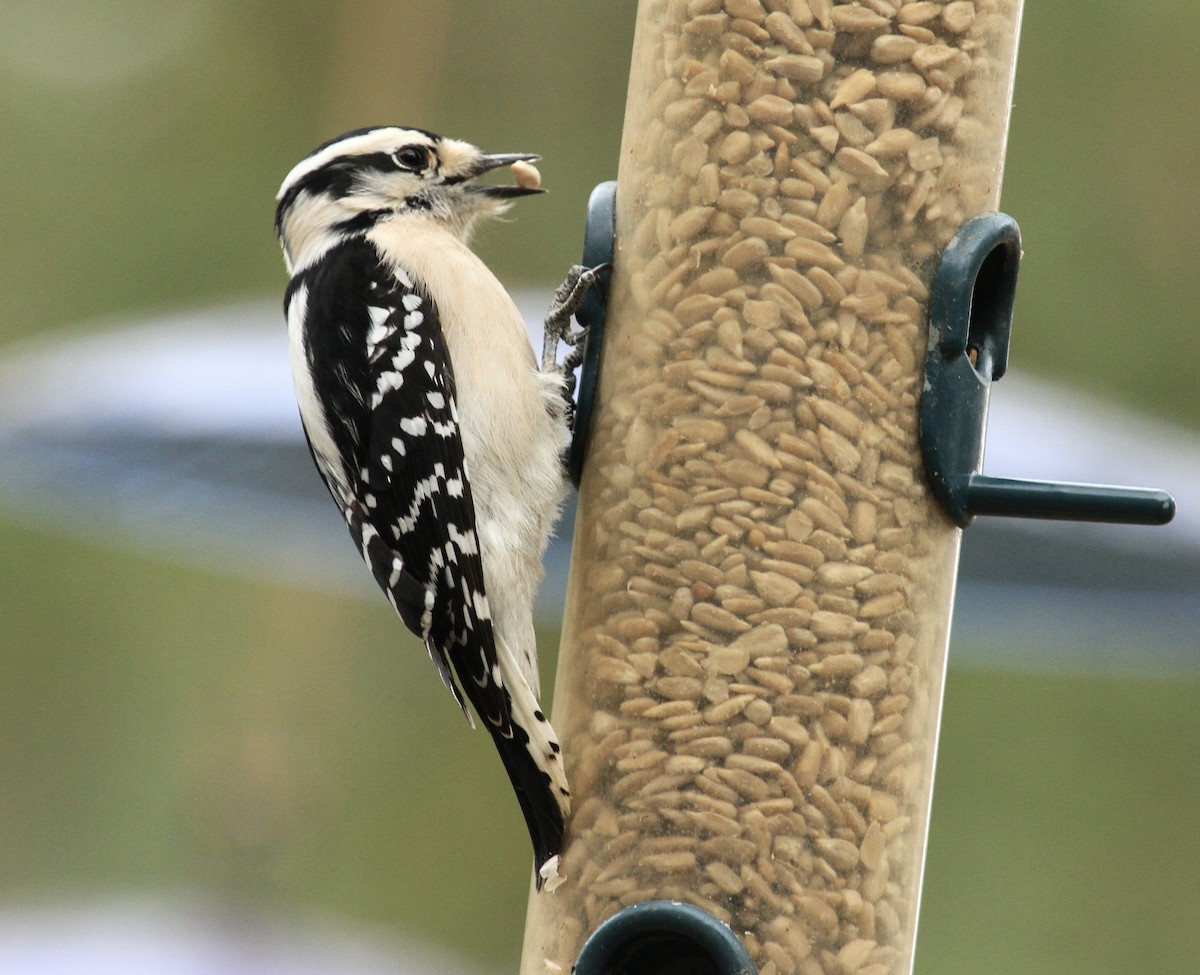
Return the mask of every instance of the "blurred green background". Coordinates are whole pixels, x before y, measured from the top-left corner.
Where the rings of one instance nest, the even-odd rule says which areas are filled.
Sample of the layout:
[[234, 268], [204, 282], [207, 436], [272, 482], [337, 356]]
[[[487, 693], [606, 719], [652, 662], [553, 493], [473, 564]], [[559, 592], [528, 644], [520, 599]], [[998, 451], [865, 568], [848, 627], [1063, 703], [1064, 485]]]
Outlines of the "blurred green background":
[[[484, 971], [515, 969], [525, 910], [528, 844], [498, 763], [441, 692], [423, 651], [379, 605], [177, 566], [126, 550], [112, 533], [92, 541], [28, 526], [0, 508], [4, 575], [0, 604], [0, 906], [151, 890], [197, 890], [248, 911], [366, 921], [450, 947]], [[484, 233], [479, 249], [507, 283], [550, 288], [577, 253], [589, 188], [615, 175], [635, 4], [593, 0], [306, 2], [206, 0], [9, 1], [0, 6], [0, 198], [6, 231], [0, 244], [0, 344], [222, 300], [280, 295], [284, 278], [271, 224], [275, 188], [293, 162], [331, 134], [376, 121], [418, 124], [500, 151], [538, 150], [548, 194]], [[1193, 973], [1200, 927], [1200, 731], [1195, 674], [1162, 681], [952, 669], [948, 683], [917, 968], [919, 973]], [[1011, 367], [1105, 396], [1174, 424], [1200, 428], [1200, 332], [1194, 324], [1200, 281], [1192, 265], [1200, 223], [1200, 58], [1200, 4], [1096, 2], [1026, 4], [1003, 206], [1020, 220], [1026, 243]], [[544, 634], [543, 673], [552, 674], [557, 633]]]

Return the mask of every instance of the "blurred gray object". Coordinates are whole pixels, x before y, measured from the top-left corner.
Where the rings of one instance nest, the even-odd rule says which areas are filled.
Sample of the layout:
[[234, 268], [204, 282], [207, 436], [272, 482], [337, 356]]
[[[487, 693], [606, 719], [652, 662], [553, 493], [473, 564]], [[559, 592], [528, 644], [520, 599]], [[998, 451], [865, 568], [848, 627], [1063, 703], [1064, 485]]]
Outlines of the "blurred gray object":
[[[271, 302], [219, 306], [138, 323], [117, 323], [0, 350], [0, 512], [49, 531], [88, 535], [113, 544], [133, 544], [167, 558], [379, 599], [311, 465], [296, 415], [281, 311]], [[1002, 667], [1165, 673], [1197, 669], [1196, 635], [1200, 626], [1200, 437], [1020, 375], [1018, 367], [993, 388], [985, 469], [1010, 476], [1162, 487], [1175, 493], [1180, 514], [1164, 529], [981, 518], [964, 536], [951, 661]], [[547, 579], [539, 609], [544, 619], [557, 619], [564, 598], [573, 510], [570, 504], [547, 558]], [[537, 349], [549, 292], [516, 295]], [[992, 647], [999, 657], [982, 657], [980, 646]]]
[[0, 911], [0, 970], [7, 975], [275, 975], [445, 975], [466, 971], [465, 966], [374, 932], [345, 929], [319, 922], [303, 924], [250, 917], [172, 895], [164, 898], [124, 899], [39, 908], [25, 907]]

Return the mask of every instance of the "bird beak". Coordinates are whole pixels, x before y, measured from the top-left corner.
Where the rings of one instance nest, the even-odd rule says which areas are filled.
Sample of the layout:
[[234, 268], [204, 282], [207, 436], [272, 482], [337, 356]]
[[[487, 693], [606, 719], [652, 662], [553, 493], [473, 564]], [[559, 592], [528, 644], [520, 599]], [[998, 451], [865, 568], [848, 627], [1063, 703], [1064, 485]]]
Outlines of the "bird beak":
[[[484, 154], [473, 168], [470, 177], [474, 177], [517, 162], [531, 162], [539, 159], [540, 155], [527, 153]], [[540, 186], [501, 185], [474, 185], [471, 190], [495, 199], [507, 199], [544, 192]]]

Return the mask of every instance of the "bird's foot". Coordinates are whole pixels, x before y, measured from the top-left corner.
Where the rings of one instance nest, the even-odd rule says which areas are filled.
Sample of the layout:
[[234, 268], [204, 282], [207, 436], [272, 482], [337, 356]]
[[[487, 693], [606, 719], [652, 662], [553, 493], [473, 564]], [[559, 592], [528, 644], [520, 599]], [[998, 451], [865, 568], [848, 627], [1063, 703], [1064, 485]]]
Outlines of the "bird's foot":
[[[568, 420], [573, 423], [576, 380], [575, 370], [583, 360], [585, 340], [589, 331], [587, 326], [573, 327], [572, 321], [583, 302], [589, 289], [597, 285], [601, 275], [612, 267], [608, 264], [601, 264], [594, 267], [575, 265], [571, 267], [565, 279], [556, 290], [544, 321], [544, 341], [541, 367], [543, 372], [556, 374], [562, 378]], [[562, 361], [558, 362], [558, 347], [560, 342], [570, 348]]]

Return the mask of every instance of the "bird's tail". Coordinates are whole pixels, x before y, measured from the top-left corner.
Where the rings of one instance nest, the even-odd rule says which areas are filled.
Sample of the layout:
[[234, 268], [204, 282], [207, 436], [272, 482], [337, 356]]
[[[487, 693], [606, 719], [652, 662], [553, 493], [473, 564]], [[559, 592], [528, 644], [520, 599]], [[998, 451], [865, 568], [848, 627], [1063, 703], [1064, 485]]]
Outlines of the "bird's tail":
[[512, 719], [508, 729], [492, 725], [488, 725], [523, 812], [534, 848], [537, 889], [553, 890], [561, 880], [557, 875], [558, 857], [563, 844], [565, 821], [570, 809], [570, 795], [557, 736], [540, 706], [514, 655], [503, 639], [497, 633], [496, 646], [502, 684], [507, 691]]

